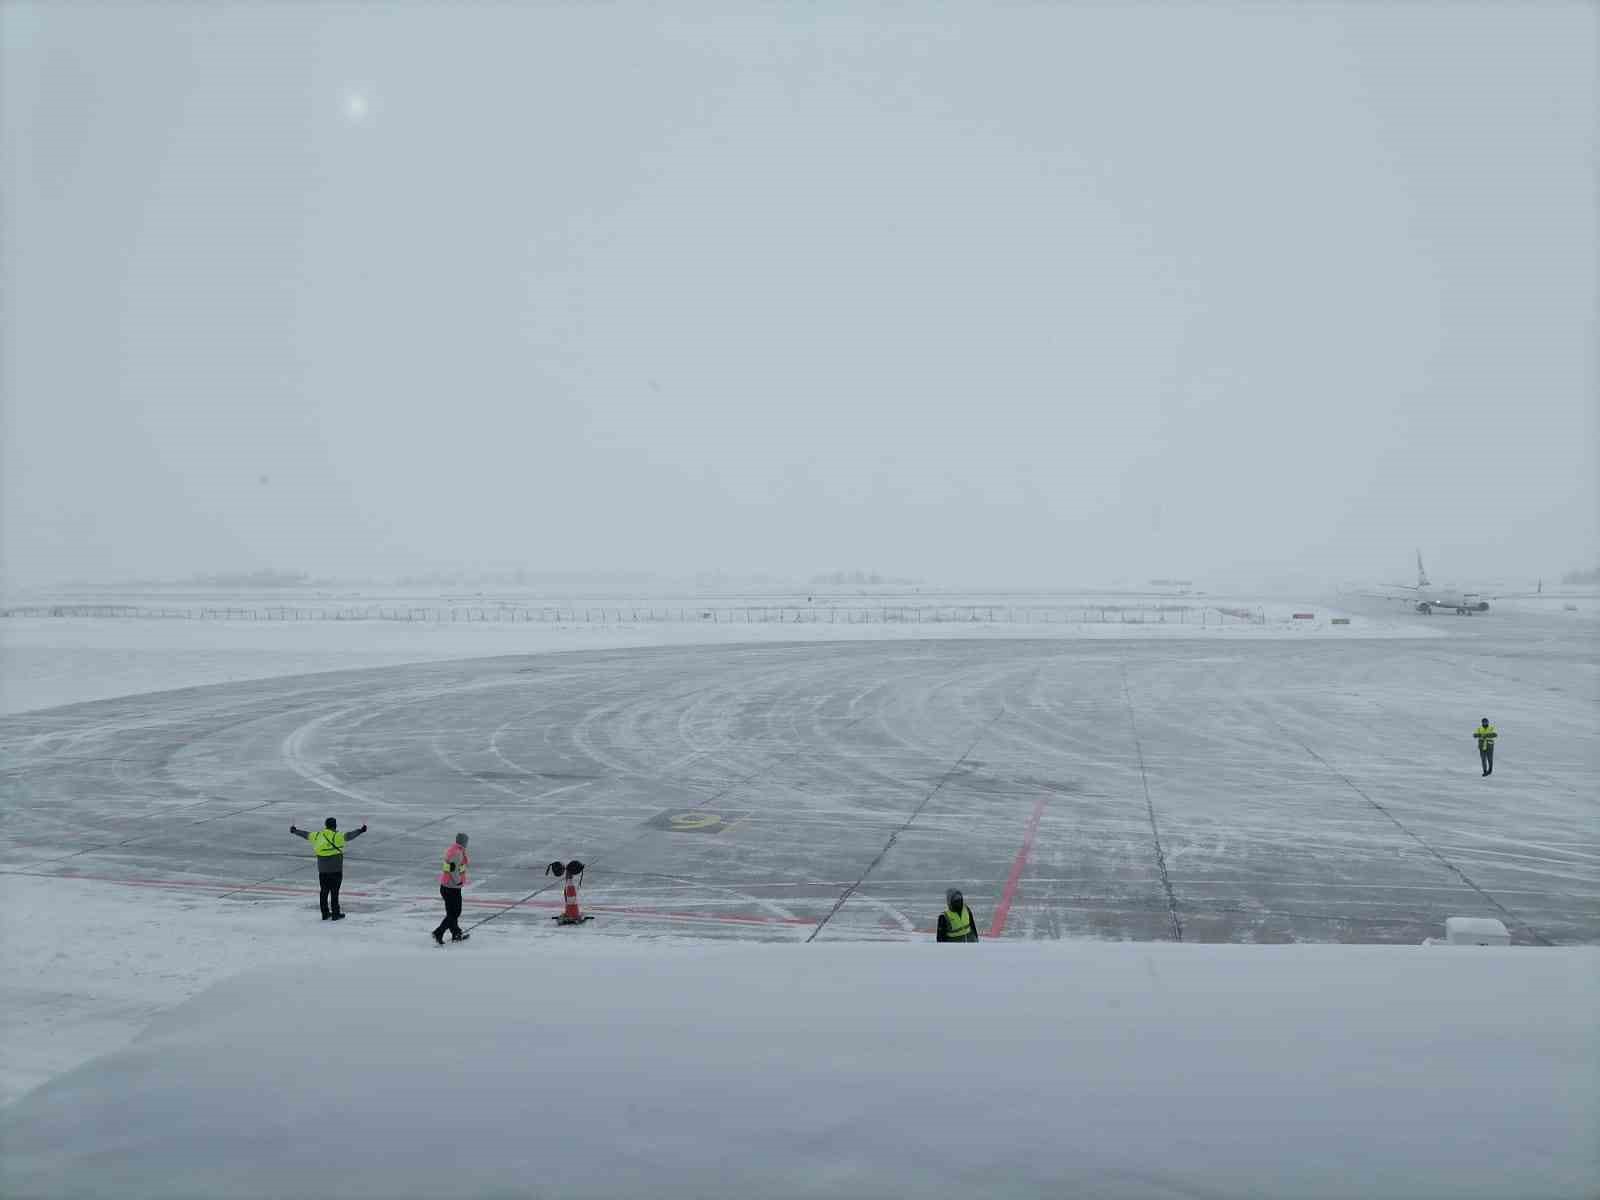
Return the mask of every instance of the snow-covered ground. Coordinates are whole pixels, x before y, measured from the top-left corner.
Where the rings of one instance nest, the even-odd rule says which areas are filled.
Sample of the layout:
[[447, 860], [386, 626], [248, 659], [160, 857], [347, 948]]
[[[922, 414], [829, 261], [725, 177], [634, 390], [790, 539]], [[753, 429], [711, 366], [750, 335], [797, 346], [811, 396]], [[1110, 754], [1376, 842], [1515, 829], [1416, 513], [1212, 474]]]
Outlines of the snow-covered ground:
[[601, 942], [564, 930], [527, 941], [380, 949], [386, 932], [346, 924], [302, 927], [291, 965], [261, 965], [156, 1018], [134, 1043], [61, 1077], [0, 1114], [0, 1190], [9, 1197], [279, 1197], [322, 1189], [353, 1197], [533, 1195], [555, 1197], [943, 1196], [1591, 1198], [1600, 1154], [1600, 950], [1040, 944], [767, 946]]
[[[1108, 640], [1143, 639], [1410, 638], [1436, 636], [1441, 632], [1401, 615], [1350, 617], [1350, 625], [1332, 625], [1330, 617], [1345, 615], [1321, 605], [1262, 604], [1249, 599], [1217, 603], [1266, 616], [1265, 625], [1226, 620], [1212, 608], [1208, 625], [1170, 621], [1070, 623], [1071, 608], [1053, 612], [1054, 620], [863, 624], [804, 621], [741, 621], [730, 618], [746, 610], [718, 610], [724, 620], [550, 623], [471, 622], [167, 620], [134, 618], [18, 617], [0, 619], [0, 714], [177, 688], [319, 672], [492, 656], [673, 645], [1024, 638]], [[1314, 611], [1313, 621], [1293, 620], [1293, 611]]]
[[1600, 617], [1600, 594], [1592, 590], [1564, 589], [1530, 597], [1498, 598], [1492, 603], [1494, 611], [1509, 613], [1565, 616], [1569, 619], [1586, 619], [1592, 621]]
[[[12, 1102], [28, 1090], [99, 1055], [126, 1045], [156, 1016], [222, 980], [256, 967], [302, 963], [308, 947], [304, 894], [264, 895], [247, 904], [217, 900], [218, 893], [82, 880], [48, 879], [5, 873], [0, 876], [0, 903], [4, 908], [3, 954], [10, 968], [0, 987], [0, 1105]], [[418, 921], [406, 922], [400, 915], [363, 919], [357, 933], [339, 945], [340, 956], [354, 957], [416, 943]]]
[[[270, 965], [289, 966], [305, 961], [311, 935], [321, 933], [315, 910], [315, 888], [290, 887], [251, 894], [245, 901], [219, 899], [222, 891], [2, 874], [0, 900], [6, 914], [4, 944], [6, 962], [27, 965], [0, 983], [0, 1103], [8, 1104], [32, 1088], [95, 1057], [127, 1044], [157, 1015], [239, 972]], [[336, 944], [339, 956], [348, 960], [420, 945], [419, 932], [437, 920], [437, 894], [432, 899], [381, 913], [365, 913], [342, 924], [352, 934]]]
[[[458, 1162], [457, 1194], [549, 1188], [549, 1195], [976, 1194], [1583, 1196], [1599, 1168], [1596, 1039], [1600, 968], [1593, 941], [1599, 848], [1583, 819], [1597, 761], [1595, 644], [1557, 617], [1439, 622], [1401, 616], [1332, 627], [1321, 607], [1308, 623], [1271, 609], [1267, 626], [534, 625], [1, 620], [6, 678], [3, 946], [9, 970], [0, 979], [0, 1194], [282, 1195], [330, 1128], [361, 1152], [340, 1192], [401, 1196], [439, 1190], [433, 1167]], [[284, 827], [329, 811], [374, 825], [352, 848], [343, 923], [317, 921], [313, 868]], [[436, 951], [425, 939], [440, 906], [427, 864], [458, 821], [482, 848], [466, 921], [488, 921], [468, 946]], [[1505, 951], [1387, 946], [1115, 945], [1086, 938], [1417, 942], [1450, 915], [1506, 915], [1521, 945]], [[579, 933], [553, 927], [541, 864], [576, 851], [595, 864], [585, 900], [601, 919]], [[957, 960], [925, 944], [938, 895], [962, 881], [991, 940]], [[1501, 770], [1482, 781], [1465, 733], [1483, 707], [1505, 732]], [[211, 683], [237, 684], [44, 712], [41, 705]], [[660, 827], [680, 807], [721, 821], [710, 837]], [[500, 663], [438, 661], [612, 648]], [[422, 659], [433, 665], [297, 677]]]

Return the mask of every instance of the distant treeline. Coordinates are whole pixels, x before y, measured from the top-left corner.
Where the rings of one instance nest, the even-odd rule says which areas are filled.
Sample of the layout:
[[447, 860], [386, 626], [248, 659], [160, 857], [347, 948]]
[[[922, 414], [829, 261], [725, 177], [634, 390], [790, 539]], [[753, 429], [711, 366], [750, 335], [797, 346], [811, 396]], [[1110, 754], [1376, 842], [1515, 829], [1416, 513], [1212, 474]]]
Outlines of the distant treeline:
[[251, 588], [284, 588], [308, 586], [312, 582], [309, 573], [269, 569], [250, 572], [227, 572], [208, 574], [197, 574], [191, 579], [192, 584], [209, 587], [234, 589]]
[[545, 570], [518, 568], [514, 569], [481, 571], [433, 571], [402, 576], [394, 581], [400, 586], [410, 587], [519, 586], [550, 586], [617, 585], [643, 588], [655, 581], [651, 572], [613, 570], [579, 571]]
[[924, 582], [920, 579], [885, 576], [875, 571], [868, 572], [860, 570], [848, 571], [837, 570], [814, 575], [811, 579], [811, 584], [840, 586], [847, 585], [885, 585], [904, 586], [919, 585]]
[[1600, 584], [1600, 567], [1596, 567], [1585, 570], [1581, 569], [1568, 572], [1562, 576], [1562, 583], [1569, 585]]

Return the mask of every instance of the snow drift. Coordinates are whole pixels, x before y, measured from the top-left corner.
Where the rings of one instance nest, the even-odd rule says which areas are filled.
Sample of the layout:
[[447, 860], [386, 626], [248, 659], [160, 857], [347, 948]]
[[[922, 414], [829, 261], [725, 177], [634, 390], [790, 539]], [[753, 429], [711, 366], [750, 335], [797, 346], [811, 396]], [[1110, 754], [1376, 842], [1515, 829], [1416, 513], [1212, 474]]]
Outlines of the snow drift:
[[500, 950], [483, 934], [468, 945], [340, 960], [309, 950], [306, 966], [240, 975], [160, 1017], [134, 1044], [43, 1086], [2, 1115], [6, 1196], [553, 1196], [1041, 1196], [1577, 1197], [1591, 1194], [1600, 1155], [1599, 952], [1592, 949], [935, 944], [776, 946], [626, 943], [573, 939]]

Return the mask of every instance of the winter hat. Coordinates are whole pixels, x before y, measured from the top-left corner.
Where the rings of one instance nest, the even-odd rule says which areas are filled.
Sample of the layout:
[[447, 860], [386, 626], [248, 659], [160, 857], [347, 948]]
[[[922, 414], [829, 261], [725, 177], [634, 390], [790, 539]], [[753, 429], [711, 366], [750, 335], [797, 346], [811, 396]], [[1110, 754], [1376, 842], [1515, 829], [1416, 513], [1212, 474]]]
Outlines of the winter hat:
[[964, 898], [962, 892], [958, 889], [952, 889], [947, 890], [946, 896], [947, 906], [951, 911], [957, 911], [964, 904]]
[[455, 836], [455, 844], [465, 847], [468, 843], [468, 835], [464, 832], [458, 832]]
[[335, 817], [328, 817], [325, 821], [325, 828], [331, 830], [337, 830], [337, 822]]

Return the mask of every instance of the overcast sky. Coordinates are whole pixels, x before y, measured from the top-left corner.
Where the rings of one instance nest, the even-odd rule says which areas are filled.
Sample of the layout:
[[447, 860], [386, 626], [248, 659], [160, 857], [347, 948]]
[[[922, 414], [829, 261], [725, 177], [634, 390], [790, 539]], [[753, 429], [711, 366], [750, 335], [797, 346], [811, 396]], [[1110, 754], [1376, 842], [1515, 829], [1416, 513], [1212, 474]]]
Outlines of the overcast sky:
[[3, 564], [8, 585], [270, 567], [350, 576], [454, 568], [816, 571], [859, 567], [955, 583], [1093, 583], [1118, 578], [1407, 578], [1418, 545], [1436, 578], [1529, 577], [1593, 563], [1600, 552], [1597, 273], [1597, 9], [1594, 4], [551, 4], [12, 4], [0, 7], [3, 192]]

